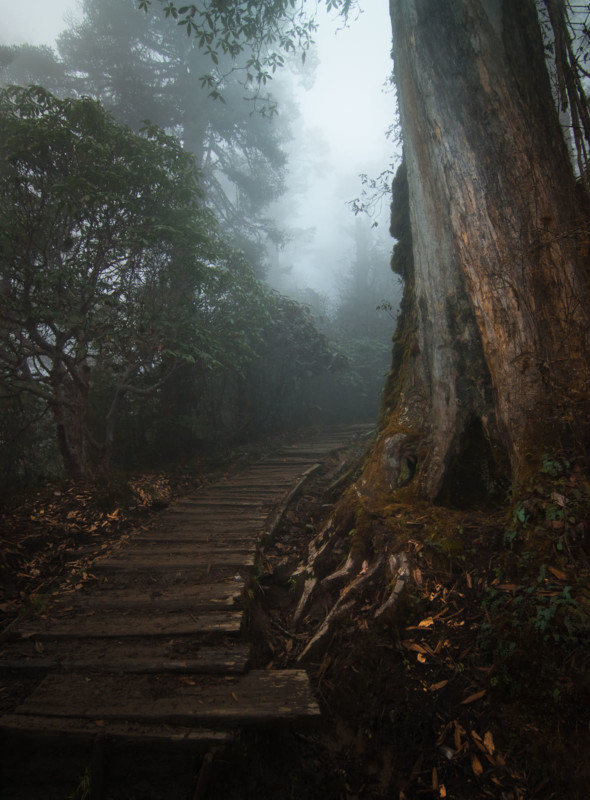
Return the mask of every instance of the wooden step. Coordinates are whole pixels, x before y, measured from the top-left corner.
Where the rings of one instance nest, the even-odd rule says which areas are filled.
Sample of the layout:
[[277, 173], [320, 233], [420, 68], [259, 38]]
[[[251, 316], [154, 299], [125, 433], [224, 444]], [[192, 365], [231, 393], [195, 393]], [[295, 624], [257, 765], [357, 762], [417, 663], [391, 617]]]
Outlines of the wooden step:
[[186, 546], [187, 550], [202, 543], [206, 544], [221, 539], [227, 544], [248, 544], [257, 538], [260, 526], [256, 526], [254, 530], [244, 530], [242, 523], [234, 529], [214, 530], [209, 526], [203, 528], [187, 523], [176, 525], [168, 529], [155, 529], [147, 531], [139, 538], [134, 540], [132, 544], [134, 548], [157, 546], [163, 547], [168, 546], [173, 547], [178, 553]]
[[128, 721], [111, 721], [107, 723], [100, 720], [87, 719], [72, 717], [53, 717], [29, 715], [10, 714], [0, 718], [0, 735], [33, 738], [62, 738], [78, 740], [94, 740], [100, 734], [111, 740], [129, 745], [140, 745], [147, 746], [163, 744], [173, 745], [175, 750], [186, 748], [192, 751], [207, 750], [215, 746], [226, 746], [235, 740], [235, 732], [195, 727], [191, 724], [184, 726], [165, 723]]
[[[18, 718], [33, 716], [37, 727], [46, 718], [61, 719], [64, 732], [70, 729], [73, 719], [95, 721], [108, 735], [110, 723], [166, 724], [225, 729], [244, 727], [292, 726], [317, 721], [321, 712], [311, 690], [308, 677], [304, 670], [255, 670], [239, 677], [184, 676], [170, 675], [135, 676], [133, 681], [126, 680], [125, 676], [97, 674], [48, 675], [17, 709], [14, 714], [0, 719], [0, 730], [12, 730], [25, 723]], [[62, 729], [58, 724], [52, 723], [56, 732]]]
[[150, 571], [154, 572], [174, 572], [211, 565], [249, 567], [255, 565], [256, 547], [252, 547], [240, 549], [236, 548], [212, 548], [190, 558], [179, 555], [152, 555], [134, 554], [125, 550], [119, 557], [102, 559], [92, 564], [91, 573], [96, 574], [104, 572], [114, 572], [120, 570], [140, 572]]
[[130, 586], [126, 588], [110, 588], [110, 584], [91, 585], [89, 592], [81, 591], [52, 605], [48, 614], [63, 614], [65, 609], [69, 609], [69, 613], [84, 613], [91, 609], [101, 610], [118, 608], [143, 609], [149, 614], [160, 611], [185, 610], [197, 608], [201, 611], [206, 611], [238, 608], [244, 591], [245, 581], [239, 577], [231, 583], [222, 582], [205, 584], [167, 585]]
[[159, 589], [158, 585], [141, 587], [131, 586], [125, 589], [107, 588], [110, 584], [100, 584], [100, 589], [86, 593], [81, 591], [52, 605], [47, 613], [51, 616], [61, 616], [65, 614], [84, 614], [93, 609], [99, 610], [106, 609], [142, 609], [151, 614], [160, 611], [185, 611], [196, 608], [200, 611], [209, 611], [238, 609], [244, 592], [245, 582], [240, 578], [231, 584], [223, 583], [214, 583], [178, 586], [163, 586]]
[[215, 656], [205, 652], [201, 658], [170, 660], [145, 659], [132, 657], [115, 660], [93, 660], [87, 656], [74, 660], [62, 660], [43, 658], [26, 661], [7, 661], [0, 659], [0, 670], [23, 670], [41, 672], [57, 671], [68, 672], [100, 672], [121, 674], [125, 673], [154, 674], [173, 673], [197, 675], [204, 674], [210, 675], [223, 674], [242, 674], [245, 670], [242, 660], [237, 661], [226, 652], [217, 650]]
[[[88, 570], [89, 575], [97, 580], [97, 587], [102, 590], [117, 589], [125, 589], [133, 586], [161, 588], [171, 586], [181, 587], [191, 585], [195, 586], [248, 578], [251, 572], [251, 566], [242, 567], [232, 564], [213, 564], [208, 562], [198, 565], [186, 563], [179, 569], [165, 569], [150, 568], [139, 571], [134, 570], [131, 565], [123, 566], [119, 569], [96, 571], [92, 565]], [[70, 593], [69, 597], [73, 598], [75, 594]]]
[[189, 558], [194, 555], [199, 555], [212, 552], [221, 552], [229, 550], [250, 550], [256, 547], [256, 540], [250, 535], [238, 534], [219, 536], [218, 534], [206, 533], [199, 534], [194, 532], [183, 539], [177, 541], [169, 538], [157, 541], [145, 539], [138, 539], [134, 541], [124, 550], [124, 554], [140, 555], [185, 555]]
[[155, 673], [171, 672], [201, 674], [243, 674], [246, 670], [250, 655], [250, 644], [234, 640], [227, 640], [217, 645], [199, 645], [194, 636], [187, 637], [138, 639], [124, 638], [120, 640], [93, 638], [69, 640], [46, 640], [42, 643], [34, 638], [6, 643], [0, 655], [0, 669], [32, 672], [65, 671], [134, 672]]
[[17, 632], [22, 638], [35, 637], [40, 640], [51, 638], [111, 637], [116, 638], [144, 636], [152, 636], [157, 637], [212, 633], [231, 635], [238, 635], [241, 629], [242, 611], [216, 611], [201, 613], [197, 611], [193, 614], [185, 611], [147, 615], [136, 612], [110, 612], [102, 610], [98, 614], [76, 615], [71, 619], [63, 618], [52, 620], [40, 619], [34, 623], [28, 622], [18, 627]]

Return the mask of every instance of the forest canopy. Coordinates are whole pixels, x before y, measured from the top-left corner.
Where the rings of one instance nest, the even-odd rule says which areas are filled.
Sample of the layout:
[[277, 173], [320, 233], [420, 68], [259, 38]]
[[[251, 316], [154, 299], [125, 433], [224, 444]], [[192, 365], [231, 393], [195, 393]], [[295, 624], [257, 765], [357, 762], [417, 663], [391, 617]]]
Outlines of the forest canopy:
[[94, 100], [59, 100], [38, 86], [26, 89], [11, 87], [0, 92], [1, 279], [2, 335], [0, 362], [2, 384], [11, 393], [28, 392], [48, 404], [57, 428], [59, 446], [67, 472], [85, 474], [90, 433], [87, 422], [91, 388], [99, 381], [111, 388], [100, 445], [103, 459], [109, 453], [118, 403], [127, 392], [153, 392], [181, 363], [189, 361], [209, 365], [241, 360], [248, 346], [248, 335], [242, 335], [228, 348], [236, 324], [226, 314], [224, 336], [217, 335], [211, 320], [239, 294], [243, 312], [252, 319], [263, 316], [262, 292], [243, 259], [222, 241], [212, 214], [203, 205], [194, 159], [174, 140], [152, 125], [139, 135], [116, 123]]

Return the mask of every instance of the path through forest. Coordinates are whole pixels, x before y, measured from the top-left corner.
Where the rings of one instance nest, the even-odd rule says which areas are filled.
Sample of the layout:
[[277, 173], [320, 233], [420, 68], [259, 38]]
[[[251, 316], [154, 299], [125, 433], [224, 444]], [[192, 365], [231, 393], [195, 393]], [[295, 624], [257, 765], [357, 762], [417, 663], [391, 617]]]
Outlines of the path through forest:
[[[1, 718], [5, 797], [63, 798], [87, 781], [89, 797], [129, 796], [129, 783], [117, 777], [117, 762], [125, 748], [137, 748], [137, 754], [166, 750], [202, 755], [235, 741], [239, 729], [298, 726], [316, 721], [321, 714], [304, 669], [249, 669], [248, 614], [260, 540], [271, 537], [288, 505], [326, 456], [371, 432], [367, 425], [335, 429], [282, 448], [238, 473], [183, 498], [162, 512], [148, 528], [122, 540], [118, 548], [90, 564], [81, 583], [63, 590], [15, 623], [0, 655], [4, 675], [33, 676], [29, 692], [19, 705]], [[203, 793], [204, 769], [196, 792]], [[168, 797], [176, 796], [168, 780]], [[161, 796], [143, 792], [140, 797]]]

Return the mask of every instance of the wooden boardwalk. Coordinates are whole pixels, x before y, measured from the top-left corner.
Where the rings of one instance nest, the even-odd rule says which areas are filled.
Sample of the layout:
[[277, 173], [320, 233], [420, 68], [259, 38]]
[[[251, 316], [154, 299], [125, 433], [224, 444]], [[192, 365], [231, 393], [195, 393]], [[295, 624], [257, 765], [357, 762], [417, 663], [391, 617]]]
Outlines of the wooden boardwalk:
[[204, 750], [229, 740], [241, 728], [302, 725], [317, 720], [321, 713], [304, 670], [249, 670], [250, 646], [244, 634], [244, 617], [260, 539], [271, 534], [290, 499], [329, 453], [368, 433], [367, 425], [333, 430], [284, 448], [241, 472], [182, 499], [160, 514], [149, 529], [135, 534], [117, 550], [88, 567], [89, 577], [76, 591], [59, 595], [44, 612], [19, 622], [0, 651], [0, 669], [40, 678], [30, 693], [12, 713], [0, 718], [0, 734], [7, 742], [22, 741], [25, 768], [27, 742], [38, 736], [61, 742], [91, 740], [100, 751], [105, 742], [159, 743]]

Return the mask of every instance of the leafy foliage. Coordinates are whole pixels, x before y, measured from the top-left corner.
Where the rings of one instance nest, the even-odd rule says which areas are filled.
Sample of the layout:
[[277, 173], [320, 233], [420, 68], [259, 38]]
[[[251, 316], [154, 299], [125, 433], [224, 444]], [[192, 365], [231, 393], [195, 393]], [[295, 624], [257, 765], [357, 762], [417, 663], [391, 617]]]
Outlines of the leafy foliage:
[[48, 48], [10, 47], [0, 53], [0, 73], [4, 83], [41, 84], [58, 96], [93, 96], [120, 122], [138, 132], [146, 118], [180, 138], [184, 149], [193, 153], [201, 173], [201, 184], [209, 206], [223, 225], [226, 238], [245, 252], [261, 275], [265, 259], [264, 244], [267, 237], [281, 238], [281, 233], [266, 215], [266, 207], [284, 191], [285, 156], [281, 144], [288, 136], [289, 116], [283, 112], [270, 119], [252, 112], [252, 105], [244, 100], [244, 89], [233, 70], [231, 55], [220, 57], [216, 69], [228, 73], [223, 81], [224, 104], [210, 97], [209, 79], [204, 75], [212, 63], [196, 39], [179, 36], [178, 31], [159, 15], [138, 15], [134, 0], [87, 0], [81, 4], [82, 16], [60, 35], [58, 42], [59, 57]]
[[[13, 393], [27, 392], [43, 400], [52, 412], [66, 469], [74, 475], [87, 470], [87, 448], [92, 438], [86, 422], [93, 388], [101, 384], [105, 390], [103, 456], [108, 459], [117, 407], [125, 393], [155, 391], [180, 363], [188, 360], [210, 366], [243, 358], [249, 337], [244, 335], [242, 347], [227, 348], [211, 321], [236, 303], [235, 294], [244, 289], [241, 299], [252, 320], [261, 306], [261, 293], [247, 265], [219, 237], [213, 216], [203, 207], [193, 158], [159, 129], [150, 125], [141, 136], [119, 125], [93, 100], [58, 100], [43, 89], [13, 87], [0, 92], [1, 191], [2, 195], [0, 268], [2, 317], [0, 363], [2, 384]], [[224, 326], [231, 336], [233, 324]]]
[[[235, 64], [232, 69], [242, 72], [244, 85], [252, 90], [257, 97], [272, 78], [277, 69], [284, 65], [284, 54], [300, 51], [303, 59], [311, 44], [316, 26], [312, 16], [305, 9], [305, 3], [297, 0], [268, 0], [262, 3], [255, 3], [244, 0], [225, 2], [218, 0], [202, 0], [197, 3], [180, 6], [167, 0], [161, 2], [163, 14], [185, 29], [188, 36], [194, 36], [206, 55], [218, 66], [221, 57], [229, 56], [236, 62], [245, 56], [245, 60]], [[328, 11], [337, 11], [346, 19], [358, 6], [357, 0], [324, 0]], [[227, 74], [211, 74], [206, 80], [214, 95], [220, 96], [219, 90]], [[138, 7], [147, 12], [153, 4], [151, 0], [136, 0]]]

